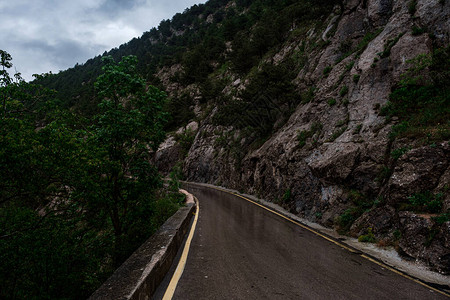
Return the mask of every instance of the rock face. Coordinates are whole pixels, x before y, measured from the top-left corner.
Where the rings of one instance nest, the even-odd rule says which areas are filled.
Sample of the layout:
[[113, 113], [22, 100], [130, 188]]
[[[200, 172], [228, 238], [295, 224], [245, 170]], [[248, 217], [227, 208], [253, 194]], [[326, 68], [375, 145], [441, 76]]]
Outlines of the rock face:
[[[402, 201], [413, 194], [433, 190], [438, 186], [443, 176], [449, 169], [450, 146], [448, 141], [439, 145], [423, 147], [411, 150], [407, 154], [400, 158], [388, 183], [386, 195], [389, 203], [393, 205]], [[437, 191], [444, 190], [444, 185], [441, 189], [436, 189]]]
[[[450, 273], [450, 222], [439, 225], [433, 218], [419, 216], [404, 206], [412, 195], [426, 191], [433, 194], [439, 194], [443, 202], [440, 212], [446, 212], [450, 207], [450, 148], [448, 140], [438, 145], [414, 147], [395, 160], [389, 155], [395, 146], [388, 136], [396, 119], [387, 122], [380, 114], [380, 107], [386, 104], [392, 90], [402, 79], [401, 75], [411, 67], [409, 60], [420, 54], [430, 53], [434, 45], [448, 45], [450, 38], [450, 1], [418, 0], [413, 16], [408, 7], [408, 1], [392, 0], [346, 0], [340, 12], [334, 11], [322, 28], [312, 28], [302, 40], [287, 43], [275, 56], [275, 61], [294, 53], [306, 42], [328, 40], [324, 48], [311, 48], [308, 54], [308, 62], [294, 81], [302, 93], [312, 86], [316, 87], [313, 100], [299, 104], [286, 123], [278, 129], [259, 147], [249, 147], [247, 138], [240, 138], [239, 131], [232, 128], [210, 125], [215, 109], [202, 121], [184, 164], [184, 170], [187, 180], [218, 184], [248, 192], [282, 204], [295, 213], [328, 226], [334, 226], [338, 217], [346, 213], [354, 219], [349, 233], [357, 236], [367, 233], [367, 228], [372, 228], [375, 237], [397, 244], [403, 254], [426, 262], [439, 272]], [[161, 165], [173, 160], [175, 154], [167, 155], [162, 148], [159, 155]], [[311, 130], [317, 128], [301, 145], [298, 137], [300, 132]], [[413, 26], [428, 28], [430, 34], [412, 34]], [[343, 44], [356, 50], [352, 54], [344, 53]], [[245, 80], [232, 79], [241, 88], [245, 88]], [[354, 190], [364, 196], [353, 197]], [[223, 90], [233, 90], [233, 83]]]
[[399, 217], [402, 237], [399, 244], [400, 249], [407, 255], [416, 259], [427, 262], [431, 266], [441, 273], [448, 274], [450, 271], [450, 222], [446, 222], [440, 226], [436, 226], [430, 219], [408, 212], [402, 212]]
[[161, 144], [155, 155], [155, 165], [161, 172], [165, 173], [169, 173], [174, 166], [176, 162], [182, 159], [182, 153], [180, 145], [176, 143], [175, 137], [171, 136], [165, 142]]

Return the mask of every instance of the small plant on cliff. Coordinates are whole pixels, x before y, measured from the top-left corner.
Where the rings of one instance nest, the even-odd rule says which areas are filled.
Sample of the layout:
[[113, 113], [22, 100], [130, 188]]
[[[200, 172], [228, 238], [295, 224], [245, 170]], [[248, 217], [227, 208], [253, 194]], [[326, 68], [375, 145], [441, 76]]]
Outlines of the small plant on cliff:
[[339, 93], [341, 97], [345, 96], [348, 92], [349, 90], [350, 89], [346, 86], [343, 86], [340, 91]]
[[387, 166], [385, 165], [383, 165], [380, 170], [376, 177], [375, 181], [380, 183], [384, 182], [389, 179], [393, 172], [393, 170]]
[[404, 34], [405, 33], [400, 33], [399, 35], [392, 39], [389, 39], [386, 43], [384, 47], [384, 50], [380, 53], [378, 53], [379, 57], [382, 58], [386, 58], [390, 56], [391, 50], [393, 46], [395, 46], [400, 39]]
[[175, 140], [180, 144], [182, 151], [182, 155], [185, 156], [188, 154], [189, 150], [193, 143], [195, 138], [195, 133], [192, 129], [188, 128], [179, 134], [175, 134]]
[[332, 66], [326, 66], [323, 71], [323, 75], [326, 76], [328, 76], [331, 71], [333, 68]]
[[291, 189], [286, 189], [286, 190], [281, 199], [281, 204], [286, 204], [290, 201], [292, 196], [291, 191]]
[[311, 102], [314, 98], [315, 87], [309, 87], [307, 91], [301, 94], [301, 103], [304, 104]]
[[412, 15], [414, 15], [417, 9], [416, 7], [417, 5], [417, 0], [411, 0], [408, 4], [408, 12]]
[[445, 223], [450, 221], [450, 210], [449, 212], [438, 215], [440, 216], [432, 217], [432, 219], [437, 223], [435, 224], [441, 225]]
[[402, 147], [397, 149], [396, 149], [391, 152], [391, 157], [395, 160], [396, 160], [402, 156], [402, 155], [406, 153], [411, 149], [406, 147]]
[[423, 245], [426, 247], [432, 246], [431, 245], [435, 238], [439, 233], [439, 228], [433, 227], [430, 230], [429, 228], [428, 234], [426, 238], [426, 240]]
[[345, 118], [341, 120], [336, 123], [336, 127], [341, 127], [345, 125], [348, 125], [350, 116], [349, 115], [348, 113]]
[[351, 207], [344, 211], [344, 213], [335, 218], [334, 222], [336, 226], [337, 231], [341, 234], [347, 234], [351, 226], [354, 222], [357, 219], [365, 212], [370, 210], [374, 205], [374, 201], [370, 199], [363, 194], [359, 191], [355, 190], [351, 190], [348, 194], [348, 200], [352, 202], [352, 207]]
[[426, 30], [428, 29], [421, 27], [413, 26], [412, 29], [412, 35], [415, 36], [420, 35], [428, 31]]
[[363, 126], [363, 124], [359, 124], [354, 128], [353, 133], [354, 134], [358, 134], [360, 133]]
[[343, 127], [333, 132], [331, 136], [327, 139], [327, 142], [332, 142], [334, 141], [339, 137], [346, 131], [348, 127], [346, 126]]
[[362, 40], [359, 43], [356, 48], [357, 54], [361, 54], [367, 48], [368, 44], [380, 34], [383, 30], [383, 28], [381, 28], [373, 32], [370, 32], [366, 33]]
[[307, 138], [309, 138], [311, 135], [310, 131], [299, 131], [297, 137], [298, 143], [300, 147], [301, 147], [305, 146]]
[[354, 222], [361, 214], [359, 209], [355, 207], [353, 207], [346, 210], [342, 214], [335, 218], [334, 222], [336, 226], [336, 229], [339, 234], [347, 234], [351, 226]]
[[351, 39], [347, 39], [347, 40], [341, 42], [337, 50], [337, 53], [340, 54], [340, 55], [336, 61], [336, 65], [337, 64], [353, 53], [354, 50], [352, 48], [352, 41]]
[[332, 98], [327, 101], [327, 102], [329, 106], [333, 106], [337, 103], [336, 99]]
[[412, 206], [411, 209], [418, 211], [434, 213], [437, 213], [441, 211], [443, 204], [443, 194], [441, 193], [434, 194], [429, 191], [424, 191], [426, 192], [416, 193], [408, 197], [409, 202]]
[[367, 230], [367, 234], [361, 235], [358, 238], [358, 240], [359, 242], [374, 243], [376, 242], [376, 239], [373, 233], [372, 227], [371, 229], [370, 226]]
[[323, 127], [323, 125], [319, 122], [315, 122], [311, 125], [310, 130], [303, 131], [299, 131], [297, 137], [298, 142], [300, 147], [301, 147], [305, 146], [306, 142], [307, 139], [312, 137], [316, 134], [319, 134], [321, 131]]

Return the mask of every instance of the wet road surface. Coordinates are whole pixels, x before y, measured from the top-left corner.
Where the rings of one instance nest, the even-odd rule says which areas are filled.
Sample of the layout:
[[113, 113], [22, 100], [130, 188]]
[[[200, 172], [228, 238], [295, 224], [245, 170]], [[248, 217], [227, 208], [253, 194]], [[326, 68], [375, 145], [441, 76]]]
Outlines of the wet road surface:
[[388, 270], [332, 243], [256, 205], [228, 193], [201, 186], [187, 185], [185, 188], [199, 199], [200, 207], [199, 219], [184, 272], [175, 291], [174, 299], [449, 299], [449, 298]]

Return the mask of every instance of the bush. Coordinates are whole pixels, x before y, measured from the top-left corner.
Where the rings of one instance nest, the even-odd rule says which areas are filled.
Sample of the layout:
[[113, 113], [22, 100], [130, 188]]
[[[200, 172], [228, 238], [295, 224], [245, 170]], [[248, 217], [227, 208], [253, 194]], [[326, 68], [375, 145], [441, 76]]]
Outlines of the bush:
[[353, 131], [353, 134], [359, 134], [363, 126], [362, 124], [358, 124]]
[[368, 233], [364, 235], [359, 236], [358, 239], [359, 242], [375, 243], [376, 241], [376, 239], [372, 231], [372, 228], [368, 228]]
[[379, 172], [375, 180], [376, 181], [381, 183], [382, 182], [389, 179], [393, 172], [393, 170], [387, 166], [384, 165]]
[[339, 234], [347, 234], [351, 226], [354, 222], [362, 213], [360, 209], [355, 207], [351, 208], [347, 209], [344, 213], [335, 218], [334, 222], [337, 227], [338, 228], [336, 228]]
[[345, 96], [348, 92], [349, 90], [350, 89], [346, 86], [343, 86], [340, 91], [339, 93], [341, 97]]
[[408, 4], [408, 12], [412, 15], [414, 15], [416, 11], [417, 1], [418, 0], [411, 0]]
[[249, 84], [238, 95], [239, 99], [229, 101], [224, 105], [219, 106], [218, 112], [213, 116], [213, 122], [219, 125], [232, 126], [237, 129], [251, 128], [255, 134], [254, 137], [263, 139], [268, 137], [274, 129], [275, 124], [280, 125], [280, 120], [287, 120], [298, 100], [298, 95], [292, 82], [295, 77], [293, 70], [288, 63], [282, 63], [278, 65], [266, 64], [249, 77]]
[[443, 193], [434, 194], [429, 191], [426, 191], [421, 193], [416, 193], [408, 197], [409, 202], [412, 206], [411, 208], [416, 211], [435, 213], [437, 213], [441, 211], [443, 204], [443, 199], [442, 201]]
[[290, 201], [292, 196], [291, 191], [291, 189], [286, 189], [286, 190], [281, 199], [281, 204], [286, 204]]
[[348, 195], [349, 199], [352, 203], [353, 206], [349, 208], [342, 214], [336, 218], [334, 223], [337, 227], [337, 231], [341, 234], [346, 234], [349, 230], [354, 221], [358, 218], [365, 212], [370, 210], [374, 205], [374, 201], [368, 198], [360, 192], [356, 190], [351, 190]]
[[450, 221], [450, 213], [445, 213], [438, 216], [434, 217], [431, 218], [439, 225], [441, 225], [445, 223]]
[[427, 31], [426, 29], [421, 27], [413, 26], [412, 29], [412, 35], [415, 36], [420, 35], [426, 32]]
[[324, 68], [323, 73], [324, 76], [328, 76], [331, 71], [333, 68], [332, 66], [328, 66]]
[[298, 142], [300, 147], [302, 147], [306, 144], [306, 140], [309, 138], [313, 137], [316, 134], [320, 134], [321, 130], [322, 130], [323, 126], [320, 122], [315, 122], [311, 125], [310, 130], [304, 131], [299, 131], [297, 137]]
[[304, 104], [311, 102], [314, 98], [315, 87], [310, 87], [306, 92], [301, 94], [301, 99], [302, 99], [301, 103]]
[[[393, 39], [389, 39], [386, 43], [382, 52], [378, 54], [380, 58], [386, 58], [390, 56], [390, 53], [392, 48], [400, 39], [404, 34], [403, 32]], [[375, 60], [373, 61], [377, 62]], [[374, 58], [376, 59], [378, 58]]]
[[411, 149], [403, 147], [401, 148], [396, 149], [391, 152], [391, 157], [395, 160], [396, 160], [402, 156], [402, 155], [406, 153]]
[[168, 101], [165, 106], [165, 110], [169, 113], [169, 121], [165, 126], [166, 130], [174, 130], [180, 127], [185, 125], [194, 118], [195, 118], [195, 114], [191, 108], [194, 104], [192, 97], [186, 93], [183, 93], [181, 96], [173, 98]]
[[334, 132], [333, 133], [327, 140], [327, 142], [332, 142], [334, 141], [346, 131], [348, 127], [346, 126], [343, 127], [339, 129]]

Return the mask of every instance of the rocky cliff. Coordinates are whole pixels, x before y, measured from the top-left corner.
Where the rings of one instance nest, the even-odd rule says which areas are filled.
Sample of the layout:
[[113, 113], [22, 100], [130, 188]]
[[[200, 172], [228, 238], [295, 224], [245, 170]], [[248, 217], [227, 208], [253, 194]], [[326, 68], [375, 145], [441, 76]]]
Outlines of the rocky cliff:
[[[395, 135], [406, 124], [403, 115], [385, 113], [394, 92], [404, 83], [405, 77], [420, 73], [419, 79], [425, 81], [433, 76], [431, 64], [417, 67], [439, 49], [448, 47], [450, 39], [450, 1], [434, 0], [403, 1], [398, 0], [348, 0], [318, 21], [291, 25], [292, 38], [286, 39], [277, 51], [264, 56], [256, 72], [265, 64], [294, 66], [295, 75], [290, 81], [295, 87], [296, 100], [286, 109], [274, 96], [259, 95], [258, 107], [266, 106], [275, 120], [271, 132], [259, 139], [236, 121], [220, 124], [213, 120], [221, 111], [214, 102], [201, 103], [202, 91], [194, 84], [181, 87], [171, 79], [181, 66], [160, 70], [159, 76], [170, 94], [179, 93], [181, 88], [194, 99], [191, 109], [197, 114], [187, 130], [173, 135], [157, 154], [159, 165], [172, 165], [178, 160], [183, 160], [186, 179], [190, 181], [208, 182], [233, 188], [271, 200], [306, 218], [367, 241], [376, 242], [381, 246], [392, 245], [406, 257], [423, 261], [441, 273], [450, 274], [450, 152], [448, 122]], [[220, 93], [237, 102], [251, 83], [250, 72], [244, 75], [226, 69], [211, 76], [217, 80], [228, 79]], [[193, 139], [184, 152], [180, 140], [183, 135]], [[250, 112], [235, 118], [249, 118], [254, 122], [261, 122]], [[448, 117], [449, 100], [445, 97], [442, 108]], [[236, 46], [229, 43], [227, 53], [231, 56]]]

